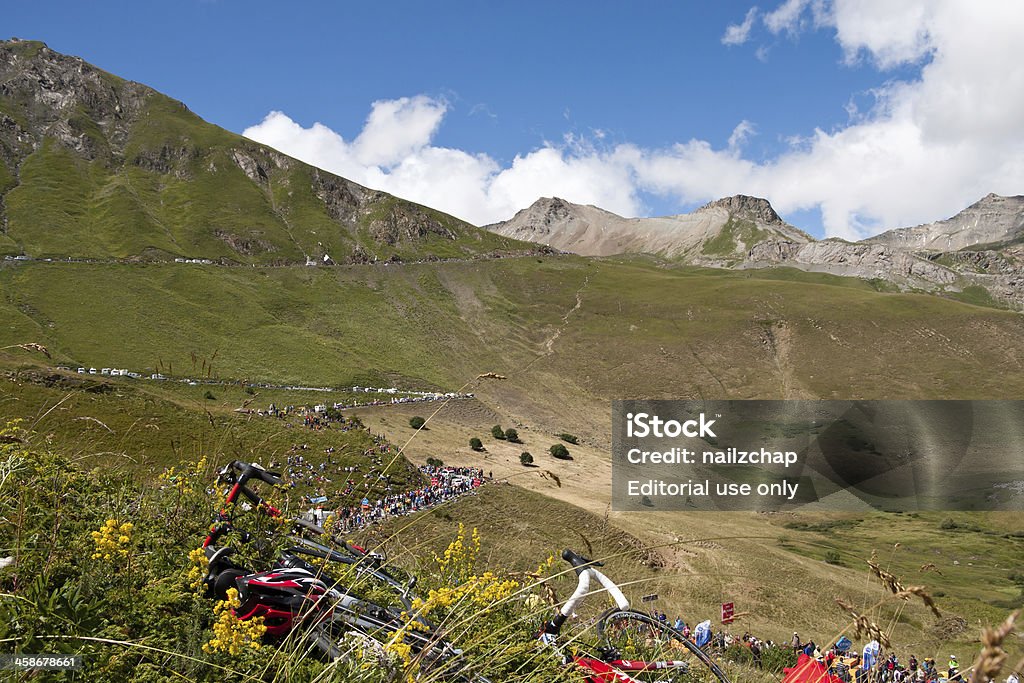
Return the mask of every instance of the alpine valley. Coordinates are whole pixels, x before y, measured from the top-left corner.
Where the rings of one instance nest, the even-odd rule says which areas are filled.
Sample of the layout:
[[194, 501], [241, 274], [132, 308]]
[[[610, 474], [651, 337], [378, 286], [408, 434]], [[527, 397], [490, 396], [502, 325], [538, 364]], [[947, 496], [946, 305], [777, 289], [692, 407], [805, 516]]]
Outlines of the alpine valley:
[[[453, 503], [382, 522], [354, 538], [387, 549], [405, 571], [425, 573], [463, 526], [480, 530], [479, 569], [512, 572], [526, 585], [543, 559], [567, 546], [605, 560], [607, 573], [635, 593], [657, 595], [656, 608], [695, 625], [732, 601], [744, 616], [733, 628], [787, 643], [794, 630], [826, 642], [851, 622], [836, 597], [863, 608], [886, 598], [864, 562], [877, 550], [887, 573], [926, 587], [943, 615], [937, 619], [920, 598], [890, 600], [866, 613], [919, 655], [977, 652], [980, 626], [998, 624], [1021, 600], [1024, 518], [1016, 512], [829, 512], [627, 513], [611, 511], [610, 404], [614, 399], [1019, 399], [1024, 387], [1024, 198], [988, 196], [945, 222], [891, 230], [864, 242], [816, 240], [783, 220], [764, 199], [728, 196], [682, 216], [631, 219], [557, 199], [541, 199], [504, 223], [482, 227], [346, 180], [202, 120], [181, 103], [30, 40], [0, 42], [0, 428], [0, 636], [50, 651], [86, 653], [91, 680], [223, 680], [221, 669], [201, 667], [214, 613], [182, 580], [217, 507], [203, 492], [216, 487], [214, 466], [235, 460], [354, 469], [282, 493], [295, 511], [321, 495], [331, 510], [430, 484], [418, 468], [430, 462], [480, 469], [488, 483]], [[131, 561], [91, 559], [107, 520], [130, 517]], [[524, 634], [530, 649], [540, 619], [487, 633]], [[776, 680], [738, 663], [732, 680]], [[252, 680], [286, 680], [261, 659]], [[570, 573], [551, 582], [564, 599], [576, 581]], [[249, 666], [224, 654], [218, 667]], [[1022, 646], [1006, 641], [1017, 661]]]

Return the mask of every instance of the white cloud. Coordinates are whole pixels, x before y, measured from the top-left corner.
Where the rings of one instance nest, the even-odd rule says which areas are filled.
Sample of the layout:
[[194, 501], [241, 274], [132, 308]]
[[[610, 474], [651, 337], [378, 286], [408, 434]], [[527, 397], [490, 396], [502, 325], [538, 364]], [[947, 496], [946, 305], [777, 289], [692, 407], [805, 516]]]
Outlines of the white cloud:
[[697, 139], [660, 149], [645, 149], [629, 144], [596, 147], [572, 135], [560, 143], [546, 143], [503, 166], [489, 156], [433, 146], [432, 141], [449, 107], [445, 102], [421, 96], [375, 103], [362, 132], [351, 142], [318, 123], [305, 129], [278, 111], [244, 134], [358, 182], [445, 210], [478, 224], [504, 220], [539, 197], [555, 195], [629, 216], [641, 214], [643, 193], [658, 194], [687, 205], [739, 192], [767, 197], [782, 214], [803, 209], [820, 209], [827, 235], [860, 237], [883, 228], [914, 224], [949, 216], [987, 193], [1018, 194], [1024, 189], [1024, 60], [1018, 59], [1020, 35], [1024, 34], [1024, 14], [1016, 0], [990, 0], [982, 11], [958, 0], [905, 0], [895, 4], [881, 0], [788, 0], [762, 18], [769, 31], [791, 33], [828, 26], [847, 61], [866, 62], [883, 71], [905, 64], [920, 69], [912, 80], [887, 82], [874, 91], [875, 107], [857, 110], [844, 128], [793, 135], [789, 148], [773, 158], [756, 162], [742, 157], [743, 142], [756, 130], [756, 122], [739, 121], [724, 149]]
[[925, 2], [892, 2], [888, 0], [836, 0], [830, 20], [837, 32], [837, 40], [844, 49], [847, 62], [853, 63], [862, 52], [867, 53], [882, 68], [890, 68], [902, 63], [912, 62], [922, 58], [932, 49], [929, 32], [931, 17]]
[[801, 19], [810, 0], [787, 0], [773, 11], [765, 14], [763, 20], [765, 25], [774, 35], [784, 31], [788, 33], [797, 33], [801, 27]]
[[610, 155], [569, 134], [561, 145], [548, 143], [536, 150], [516, 157], [508, 168], [502, 168], [490, 156], [430, 145], [447, 109], [446, 103], [423, 96], [411, 98], [375, 102], [362, 132], [351, 142], [318, 122], [305, 129], [282, 112], [271, 112], [262, 122], [243, 131], [244, 136], [276, 148], [299, 159], [362, 184], [446, 211], [479, 225], [504, 220], [542, 196], [559, 196], [575, 202], [594, 204], [623, 215], [637, 215], [641, 210], [630, 168]]
[[374, 102], [371, 112], [362, 131], [353, 144], [355, 156], [360, 163], [370, 166], [388, 166], [398, 163], [427, 145], [439, 126], [447, 108], [444, 102], [420, 95], [412, 98]]
[[737, 154], [739, 149], [750, 136], [756, 134], [756, 126], [751, 122], [744, 119], [738, 124], [734, 128], [728, 140], [728, 149]]
[[746, 14], [744, 20], [739, 24], [734, 24], [727, 26], [726, 30], [720, 41], [726, 45], [739, 45], [745, 43], [748, 39], [759, 9], [755, 6], [750, 8]]

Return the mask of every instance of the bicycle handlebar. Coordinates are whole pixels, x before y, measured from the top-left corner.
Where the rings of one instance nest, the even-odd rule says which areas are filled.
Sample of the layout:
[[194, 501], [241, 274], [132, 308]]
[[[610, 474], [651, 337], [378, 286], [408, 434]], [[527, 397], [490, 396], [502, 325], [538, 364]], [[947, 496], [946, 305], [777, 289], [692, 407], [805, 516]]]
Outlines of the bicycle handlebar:
[[274, 486], [279, 485], [283, 485], [283, 481], [280, 477], [280, 473], [268, 471], [257, 463], [244, 463], [235, 459], [230, 465], [231, 468], [240, 471], [240, 479], [248, 480], [252, 478], [257, 478], [264, 482]]
[[618, 586], [610, 579], [597, 569], [602, 563], [590, 560], [569, 549], [565, 549], [562, 554], [562, 558], [573, 566], [578, 576], [578, 584], [576, 590], [564, 604], [555, 617], [544, 624], [542, 630], [543, 634], [557, 635], [567, 618], [573, 613], [580, 602], [591, 593], [590, 586], [592, 578], [596, 578], [612, 598], [620, 609], [629, 609], [629, 603]]
[[561, 555], [562, 559], [572, 564], [577, 574], [578, 575], [588, 567], [598, 567], [605, 566], [600, 562], [591, 560], [569, 549], [564, 549]]
[[[251, 501], [257, 508], [272, 517], [281, 517], [281, 511], [268, 503], [246, 484], [254, 478], [273, 486], [284, 485], [279, 473], [269, 471], [256, 463], [245, 463], [235, 460], [221, 469], [218, 474], [218, 481], [233, 484], [226, 501], [229, 505], [236, 502], [239, 494]], [[248, 533], [235, 528], [231, 523], [231, 515], [224, 509], [218, 515], [203, 544], [204, 548], [214, 544], [224, 534], [234, 531], [239, 531], [248, 537]], [[239, 471], [236, 477], [234, 470]]]

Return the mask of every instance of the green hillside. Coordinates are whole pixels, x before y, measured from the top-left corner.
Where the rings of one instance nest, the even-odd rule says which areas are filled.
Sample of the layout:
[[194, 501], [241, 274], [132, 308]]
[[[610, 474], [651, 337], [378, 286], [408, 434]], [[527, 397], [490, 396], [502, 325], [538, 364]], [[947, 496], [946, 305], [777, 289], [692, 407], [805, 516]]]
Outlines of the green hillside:
[[32, 41], [0, 42], [0, 172], [0, 255], [27, 254], [37, 258], [144, 259], [202, 258], [229, 263], [304, 263], [309, 258], [321, 263], [326, 255], [336, 262], [463, 258], [512, 252], [532, 252], [537, 248], [479, 229], [443, 213], [372, 190], [314, 168], [201, 120], [181, 103], [137, 83], [128, 82]]
[[[580, 422], [579, 431], [603, 432], [608, 400], [627, 397], [720, 398], [1010, 398], [1021, 394], [1020, 341], [1024, 322], [1019, 315], [927, 296], [877, 292], [862, 281], [822, 276], [664, 268], [654, 262], [550, 257], [475, 262], [333, 268], [231, 268], [185, 264], [140, 265], [19, 262], [0, 269], [0, 345], [34, 341], [48, 345], [56, 361], [74, 366], [123, 367], [147, 373], [162, 371], [187, 377], [193, 353], [212, 361], [214, 377], [337, 385], [397, 383], [400, 387], [455, 390], [483, 372], [496, 371], [510, 378], [499, 385], [506, 408], [543, 422]], [[499, 384], [480, 384], [483, 397]]]
[[[782, 641], [795, 629], [824, 642], [850, 624], [833, 599], [850, 600], [894, 634], [899, 654], [934, 655], [951, 648], [970, 661], [981, 625], [996, 623], [1023, 600], [1019, 568], [1024, 532], [1019, 513], [904, 514], [620, 513], [610, 510], [609, 407], [613, 399], [1017, 399], [1024, 393], [1024, 317], [980, 303], [889, 291], [881, 283], [784, 269], [710, 270], [644, 257], [590, 259], [552, 253], [475, 228], [447, 215], [335, 177], [202, 121], [174, 100], [31, 42], [0, 42], [0, 255], [30, 255], [0, 262], [0, 522], [0, 642], [86, 654], [93, 661], [83, 680], [223, 680], [222, 673], [246, 672], [247, 680], [402, 681], [409, 672], [327, 667], [274, 651], [206, 656], [213, 607], [187, 587], [188, 557], [216, 509], [213, 467], [235, 458], [269, 465], [293, 454], [335, 467], [331, 503], [423, 485], [417, 466], [431, 460], [483, 468], [494, 481], [476, 494], [424, 514], [405, 515], [360, 534], [369, 544], [386, 548], [399, 568], [425, 576], [424, 591], [445, 586], [433, 563], [463, 523], [482, 530], [481, 569], [522, 573], [567, 545], [603, 558], [631, 596], [658, 593], [655, 607], [693, 621], [715, 617], [719, 603], [733, 599], [745, 617], [734, 628]], [[326, 427], [308, 425], [297, 411], [279, 419], [253, 410], [360, 400], [356, 386], [395, 389], [397, 397], [424, 390], [464, 394], [458, 400], [390, 404], [341, 410]], [[873, 551], [909, 585], [926, 583], [949, 621], [938, 623], [920, 602], [872, 608], [880, 593], [862, 563]], [[531, 647], [540, 618], [523, 605], [511, 620], [463, 630]], [[95, 557], [94, 533], [109, 519], [132, 517], [139, 526], [111, 566]], [[321, 485], [308, 482], [281, 493], [292, 510], [303, 508]], [[547, 449], [565, 432], [580, 436], [569, 461], [549, 457]], [[78, 373], [78, 368], [128, 368], [139, 378]], [[557, 664], [545, 663], [531, 681], [565, 680]], [[518, 429], [521, 444], [491, 438], [495, 424]], [[735, 223], [726, 237], [745, 242], [749, 226]], [[741, 666], [736, 681], [771, 679]], [[409, 420], [430, 416], [428, 428], [415, 434]], [[534, 468], [519, 463], [524, 449], [534, 453]], [[485, 451], [470, 450], [469, 439], [483, 437]], [[505, 669], [493, 680], [519, 680]], [[563, 596], [571, 580], [553, 581]]]

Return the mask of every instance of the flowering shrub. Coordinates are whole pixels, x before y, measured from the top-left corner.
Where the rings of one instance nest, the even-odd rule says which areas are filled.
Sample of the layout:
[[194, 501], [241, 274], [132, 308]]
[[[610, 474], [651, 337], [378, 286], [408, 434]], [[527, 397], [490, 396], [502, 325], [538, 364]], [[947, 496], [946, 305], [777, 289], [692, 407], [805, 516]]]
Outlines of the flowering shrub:
[[226, 600], [218, 601], [214, 608], [216, 619], [212, 627], [215, 636], [202, 646], [203, 652], [225, 652], [231, 655], [239, 655], [246, 647], [258, 651], [261, 646], [261, 639], [267, 630], [262, 616], [243, 621], [238, 619], [233, 611], [240, 606], [237, 588], [228, 588]]
[[95, 552], [91, 555], [92, 559], [98, 559], [111, 560], [117, 558], [128, 558], [129, 550], [134, 524], [130, 522], [120, 524], [114, 519], [108, 519], [98, 531], [92, 531], [91, 536], [95, 543]]
[[207, 456], [203, 455], [199, 460], [194, 463], [188, 463], [182, 466], [180, 470], [174, 466], [165, 469], [158, 477], [161, 485], [172, 487], [180, 493], [184, 493], [194, 487], [195, 483], [205, 475], [208, 464]]
[[473, 572], [480, 549], [480, 539], [478, 531], [474, 527], [470, 539], [467, 543], [465, 525], [459, 522], [457, 536], [448, 546], [441, 556], [434, 554], [434, 559], [440, 574], [443, 580], [457, 584], [466, 580]]
[[202, 586], [202, 581], [206, 574], [209, 562], [204, 549], [202, 547], [191, 550], [188, 555], [191, 566], [186, 575], [186, 580], [190, 588], [194, 590], [199, 590]]

